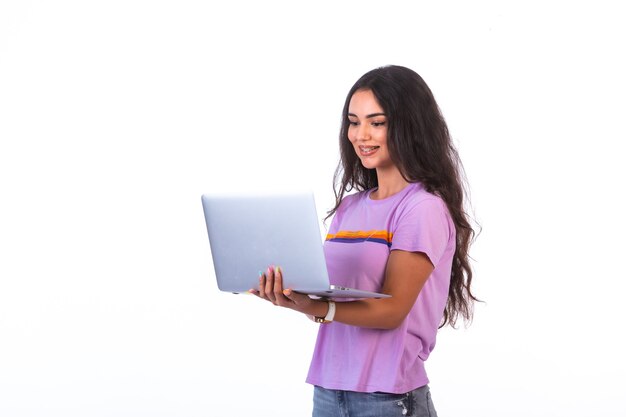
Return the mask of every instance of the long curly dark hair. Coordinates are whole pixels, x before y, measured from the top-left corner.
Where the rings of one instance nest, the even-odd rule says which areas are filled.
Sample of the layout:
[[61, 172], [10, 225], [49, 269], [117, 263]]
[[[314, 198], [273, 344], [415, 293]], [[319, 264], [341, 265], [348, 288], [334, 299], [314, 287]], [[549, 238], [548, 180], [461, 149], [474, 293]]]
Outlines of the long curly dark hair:
[[448, 324], [454, 327], [460, 314], [467, 321], [471, 321], [473, 313], [473, 303], [478, 300], [471, 292], [472, 273], [468, 251], [475, 234], [464, 207], [466, 192], [463, 168], [458, 153], [453, 144], [444, 118], [430, 89], [421, 77], [411, 69], [400, 66], [385, 66], [373, 70], [363, 75], [349, 91], [343, 108], [340, 135], [340, 151], [341, 159], [334, 175], [335, 207], [328, 212], [327, 219], [336, 212], [346, 192], [367, 190], [378, 186], [376, 169], [368, 169], [363, 166], [347, 136], [349, 125], [348, 112], [350, 101], [354, 93], [359, 90], [371, 90], [387, 116], [388, 130], [387, 142], [391, 158], [406, 181], [422, 183], [427, 191], [439, 196], [445, 201], [456, 228], [456, 249], [452, 263], [451, 280], [447, 302], [440, 328]]

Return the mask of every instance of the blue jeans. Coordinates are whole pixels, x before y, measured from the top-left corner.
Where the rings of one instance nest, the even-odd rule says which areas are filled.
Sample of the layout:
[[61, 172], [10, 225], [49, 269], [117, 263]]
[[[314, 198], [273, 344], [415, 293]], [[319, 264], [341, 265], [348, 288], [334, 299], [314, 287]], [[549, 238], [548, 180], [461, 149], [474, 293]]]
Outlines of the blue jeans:
[[405, 394], [373, 393], [366, 393], [326, 389], [316, 386], [314, 392], [313, 417], [437, 417], [432, 401], [428, 384]]

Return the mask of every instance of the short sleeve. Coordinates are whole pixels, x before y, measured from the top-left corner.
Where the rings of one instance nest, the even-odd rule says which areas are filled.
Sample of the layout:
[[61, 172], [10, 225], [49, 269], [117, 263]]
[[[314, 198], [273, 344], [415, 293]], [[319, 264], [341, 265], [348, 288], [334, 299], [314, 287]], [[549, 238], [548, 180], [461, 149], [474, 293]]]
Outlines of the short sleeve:
[[455, 233], [454, 226], [444, 202], [435, 196], [408, 204], [397, 213], [392, 239], [391, 250], [402, 250], [412, 252], [421, 252], [426, 254], [436, 268], [444, 252], [455, 242]]

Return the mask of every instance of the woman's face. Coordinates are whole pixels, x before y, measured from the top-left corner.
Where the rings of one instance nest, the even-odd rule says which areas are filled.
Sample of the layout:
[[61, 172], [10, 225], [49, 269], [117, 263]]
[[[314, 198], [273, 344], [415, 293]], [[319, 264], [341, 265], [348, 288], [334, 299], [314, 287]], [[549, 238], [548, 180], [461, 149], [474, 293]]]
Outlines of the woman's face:
[[382, 169], [394, 166], [391, 160], [387, 146], [387, 134], [388, 130], [387, 121], [387, 117], [371, 90], [357, 90], [351, 98], [348, 111], [349, 126], [348, 131], [348, 137], [354, 148], [364, 167], [370, 169]]

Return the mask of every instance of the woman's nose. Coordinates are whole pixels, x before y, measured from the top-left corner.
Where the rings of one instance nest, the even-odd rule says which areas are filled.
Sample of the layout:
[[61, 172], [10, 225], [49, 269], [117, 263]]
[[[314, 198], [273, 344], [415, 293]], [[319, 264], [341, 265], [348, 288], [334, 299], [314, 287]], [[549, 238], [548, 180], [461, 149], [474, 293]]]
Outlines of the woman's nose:
[[360, 141], [362, 141], [370, 139], [371, 137], [367, 124], [360, 124], [357, 129], [356, 139]]

